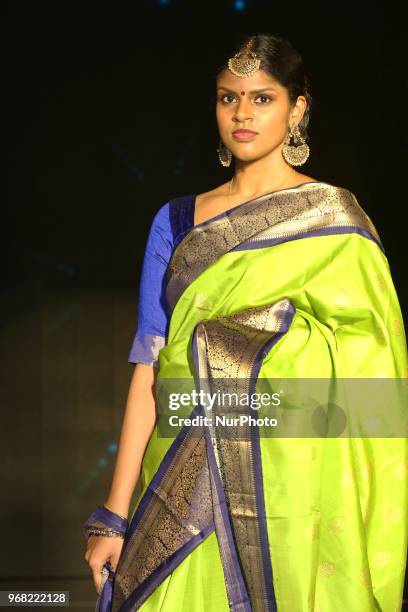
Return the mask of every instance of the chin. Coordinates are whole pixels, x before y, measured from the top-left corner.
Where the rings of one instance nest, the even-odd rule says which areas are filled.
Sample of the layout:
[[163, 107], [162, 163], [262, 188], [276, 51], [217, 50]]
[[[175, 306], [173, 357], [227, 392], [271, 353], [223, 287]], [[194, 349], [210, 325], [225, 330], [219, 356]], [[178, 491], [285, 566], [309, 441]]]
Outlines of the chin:
[[237, 154], [235, 154], [232, 150], [233, 157], [235, 158], [236, 162], [249, 162], [256, 161], [268, 154], [266, 154], [261, 152], [253, 151], [248, 152], [244, 155], [242, 151]]

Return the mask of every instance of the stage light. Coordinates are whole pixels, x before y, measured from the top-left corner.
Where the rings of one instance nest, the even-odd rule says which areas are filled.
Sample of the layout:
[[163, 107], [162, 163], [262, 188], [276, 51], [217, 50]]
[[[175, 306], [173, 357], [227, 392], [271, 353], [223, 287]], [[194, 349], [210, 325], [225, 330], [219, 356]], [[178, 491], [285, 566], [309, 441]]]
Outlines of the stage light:
[[233, 5], [235, 10], [240, 11], [245, 10], [246, 8], [246, 2], [243, 0], [235, 0]]

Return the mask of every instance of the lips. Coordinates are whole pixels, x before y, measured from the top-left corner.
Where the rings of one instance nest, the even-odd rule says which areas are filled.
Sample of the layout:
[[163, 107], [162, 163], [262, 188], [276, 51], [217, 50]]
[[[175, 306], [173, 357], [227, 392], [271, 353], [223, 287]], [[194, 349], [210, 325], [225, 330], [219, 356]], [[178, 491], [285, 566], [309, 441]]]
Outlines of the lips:
[[251, 139], [257, 135], [257, 133], [253, 131], [244, 129], [240, 129], [233, 132], [233, 137], [237, 140], [247, 140]]
[[257, 133], [251, 130], [242, 129], [238, 129], [233, 132], [234, 135], [254, 135]]

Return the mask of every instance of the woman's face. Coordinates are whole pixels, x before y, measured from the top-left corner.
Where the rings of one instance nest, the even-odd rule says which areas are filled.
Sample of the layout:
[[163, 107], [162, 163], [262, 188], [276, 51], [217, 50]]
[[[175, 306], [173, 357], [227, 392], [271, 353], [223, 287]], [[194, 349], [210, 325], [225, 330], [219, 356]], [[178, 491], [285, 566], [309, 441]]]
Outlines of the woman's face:
[[[276, 81], [272, 76], [262, 70], [257, 70], [251, 77], [238, 77], [226, 68], [218, 78], [216, 84], [216, 116], [220, 137], [225, 146], [229, 148], [235, 158], [244, 161], [250, 161], [264, 157], [282, 147], [290, 126], [300, 123], [308, 102], [305, 97], [299, 96], [295, 104], [291, 107], [287, 89]], [[238, 139], [239, 134], [234, 135], [234, 131], [241, 129], [253, 130], [256, 134], [244, 139]]]

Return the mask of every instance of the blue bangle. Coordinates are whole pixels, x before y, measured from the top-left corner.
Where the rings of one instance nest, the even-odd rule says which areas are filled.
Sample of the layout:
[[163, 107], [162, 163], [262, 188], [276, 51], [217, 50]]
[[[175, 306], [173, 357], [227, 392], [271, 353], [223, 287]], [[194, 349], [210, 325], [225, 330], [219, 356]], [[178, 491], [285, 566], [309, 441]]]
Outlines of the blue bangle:
[[101, 524], [122, 534], [126, 533], [129, 524], [127, 519], [125, 519], [116, 513], [103, 506], [99, 506], [88, 518], [83, 525], [83, 534], [86, 541], [90, 537], [86, 527], [100, 527]]

